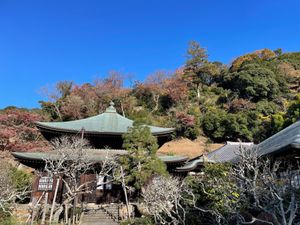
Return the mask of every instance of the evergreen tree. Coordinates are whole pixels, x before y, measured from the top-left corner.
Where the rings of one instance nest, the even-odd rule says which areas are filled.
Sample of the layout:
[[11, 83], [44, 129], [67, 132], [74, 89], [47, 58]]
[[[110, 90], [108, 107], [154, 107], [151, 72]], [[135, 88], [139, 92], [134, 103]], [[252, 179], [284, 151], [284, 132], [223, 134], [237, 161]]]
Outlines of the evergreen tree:
[[208, 61], [208, 55], [206, 49], [202, 48], [197, 42], [193, 41], [191, 41], [189, 45], [189, 49], [187, 51], [188, 59], [185, 66], [184, 70], [184, 74], [187, 80], [191, 81], [191, 82], [196, 88], [197, 94], [197, 98], [200, 99], [200, 92], [203, 85], [209, 85], [213, 82], [215, 77], [219, 72], [219, 70], [217, 64], [212, 63]]
[[120, 157], [120, 162], [124, 169], [126, 176], [126, 183], [130, 186], [134, 187], [138, 193], [147, 181], [154, 175], [167, 175], [165, 164], [156, 156], [156, 152], [158, 148], [157, 141], [156, 137], [153, 136], [150, 130], [150, 128], [145, 126], [134, 124], [134, 127], [129, 128], [127, 133], [123, 135], [123, 141], [124, 139], [123, 147], [128, 151], [128, 155]]

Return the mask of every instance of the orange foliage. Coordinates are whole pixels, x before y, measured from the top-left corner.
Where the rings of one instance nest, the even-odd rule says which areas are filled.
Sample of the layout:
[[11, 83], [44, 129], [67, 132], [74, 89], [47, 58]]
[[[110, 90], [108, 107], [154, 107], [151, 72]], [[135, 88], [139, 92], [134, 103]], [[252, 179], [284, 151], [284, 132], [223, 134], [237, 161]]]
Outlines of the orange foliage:
[[238, 70], [244, 62], [247, 62], [256, 60], [260, 59], [263, 60], [267, 60], [272, 58], [276, 56], [276, 55], [272, 50], [268, 49], [263, 49], [261, 50], [257, 50], [252, 53], [247, 54], [239, 57], [234, 60], [231, 65], [230, 70], [233, 72]]

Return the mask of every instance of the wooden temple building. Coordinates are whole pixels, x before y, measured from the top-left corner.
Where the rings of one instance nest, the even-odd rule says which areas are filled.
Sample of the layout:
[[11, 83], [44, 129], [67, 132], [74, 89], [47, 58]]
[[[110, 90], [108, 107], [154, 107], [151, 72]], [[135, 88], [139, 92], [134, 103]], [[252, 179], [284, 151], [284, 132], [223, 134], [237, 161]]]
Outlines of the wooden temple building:
[[[133, 121], [117, 113], [117, 112], [112, 101], [104, 113], [84, 119], [64, 122], [36, 122], [37, 127], [45, 138], [50, 141], [54, 138], [65, 136], [80, 136], [83, 134], [85, 139], [87, 139], [94, 148], [89, 150], [88, 160], [95, 162], [104, 160], [108, 153], [115, 156], [117, 155], [126, 155], [127, 151], [122, 149], [123, 140], [122, 139], [122, 135], [127, 132], [128, 128], [133, 126]], [[45, 159], [54, 155], [56, 151], [52, 151], [48, 152], [13, 152], [12, 155], [21, 163], [36, 170], [43, 170], [45, 163]], [[36, 177], [33, 183], [31, 201], [35, 202], [41, 196], [43, 191], [45, 191], [45, 185], [48, 185], [49, 197], [50, 203], [53, 198], [53, 193], [56, 183], [56, 179], [37, 176]], [[84, 201], [89, 202], [100, 203], [104, 201], [116, 201], [119, 197], [114, 191], [114, 185], [110, 184], [108, 185], [104, 185], [90, 195]], [[160, 155], [159, 157], [166, 165], [169, 172], [175, 171], [178, 166], [182, 166], [187, 161], [188, 157], [184, 156], [176, 156]], [[165, 128], [153, 126], [148, 126], [151, 132], [157, 139], [159, 146], [170, 140], [174, 128]], [[87, 180], [94, 180], [97, 182], [96, 174], [87, 174], [82, 178], [85, 183]], [[61, 202], [64, 186], [60, 184], [57, 202]], [[109, 199], [106, 198], [107, 195], [114, 196]]]
[[[287, 163], [295, 166], [292, 172], [296, 174], [300, 174], [299, 168], [300, 162], [300, 120], [257, 145], [251, 142], [228, 142], [223, 146], [207, 154], [190, 159], [186, 156], [174, 155], [160, 155], [158, 156], [166, 165], [169, 172], [177, 175], [184, 176], [191, 172], [200, 172], [206, 162], [213, 163], [234, 163], [238, 160], [237, 155], [240, 148], [257, 151], [259, 156], [267, 156], [276, 159], [282, 159]], [[123, 140], [122, 135], [127, 132], [128, 128], [133, 126], [133, 121], [117, 113], [113, 103], [111, 103], [104, 113], [84, 119], [65, 122], [36, 122], [37, 127], [45, 138], [50, 141], [54, 138], [67, 135], [80, 135], [84, 132], [84, 138], [88, 139], [94, 148], [89, 151], [89, 159], [96, 162], [103, 160], [108, 152], [103, 149], [108, 147], [110, 155], [126, 155], [128, 152], [122, 149]], [[54, 152], [34, 152], [30, 153], [16, 152], [12, 153], [16, 160], [25, 165], [35, 169], [40, 170], [44, 168], [46, 158]], [[165, 128], [153, 126], [148, 126], [152, 134], [157, 138], [159, 147], [169, 140], [175, 128]], [[114, 195], [114, 185], [104, 185], [101, 190], [97, 190], [84, 201], [99, 203], [106, 201], [103, 197], [105, 193], [109, 193], [110, 197]], [[34, 182], [33, 187], [32, 201], [35, 201], [41, 195], [44, 178], [37, 177]], [[83, 179], [97, 180], [95, 174], [89, 174]], [[300, 187], [300, 175], [297, 175], [297, 181]], [[114, 201], [120, 197], [116, 196], [108, 201]], [[50, 189], [50, 201], [53, 196]], [[54, 179], [52, 187], [54, 187], [56, 181]], [[63, 186], [61, 185], [61, 194], [63, 191]]]

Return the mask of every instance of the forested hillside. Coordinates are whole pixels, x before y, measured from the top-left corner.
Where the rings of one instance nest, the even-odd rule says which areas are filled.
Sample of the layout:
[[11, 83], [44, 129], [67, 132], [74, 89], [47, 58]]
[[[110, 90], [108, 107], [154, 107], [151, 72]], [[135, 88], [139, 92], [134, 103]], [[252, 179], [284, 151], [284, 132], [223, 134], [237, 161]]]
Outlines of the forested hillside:
[[[104, 111], [112, 99], [119, 113], [131, 119], [144, 123], [176, 128], [175, 138], [183, 136], [193, 139], [200, 135], [208, 137], [212, 142], [237, 141], [250, 141], [259, 142], [299, 119], [300, 115], [300, 52], [285, 53], [278, 49], [273, 51], [269, 49], [263, 49], [238, 57], [229, 65], [225, 65], [220, 62], [209, 61], [207, 51], [195, 42], [191, 42], [187, 51], [187, 58], [184, 65], [173, 72], [159, 71], [148, 76], [144, 82], [136, 81], [129, 87], [125, 85], [125, 81], [132, 80], [132, 77], [114, 71], [108, 74], [105, 78], [81, 85], [68, 81], [62, 81], [57, 84], [55, 93], [51, 93], [50, 100], [40, 101], [41, 109], [34, 112], [15, 109], [2, 109], [0, 121], [1, 131], [0, 138], [2, 151], [10, 142], [11, 133], [13, 129], [19, 130], [24, 124], [30, 131], [18, 132], [18, 138], [34, 144], [38, 143], [38, 147], [44, 146], [34, 134], [32, 120], [40, 120], [61, 121], [79, 119], [95, 115]], [[24, 118], [15, 115], [19, 113], [27, 116], [29, 123], [23, 124]]]

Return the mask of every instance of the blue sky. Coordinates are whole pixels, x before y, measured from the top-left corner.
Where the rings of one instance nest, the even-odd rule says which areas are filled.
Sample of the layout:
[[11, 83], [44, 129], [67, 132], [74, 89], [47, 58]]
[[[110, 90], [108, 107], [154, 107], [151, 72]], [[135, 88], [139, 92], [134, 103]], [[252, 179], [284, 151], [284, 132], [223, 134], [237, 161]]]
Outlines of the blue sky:
[[0, 108], [12, 105], [20, 107], [39, 107], [38, 100], [44, 99], [39, 93], [40, 87], [52, 85], [61, 80], [72, 80], [77, 83], [92, 82], [95, 78], [105, 76], [109, 70], [116, 70], [134, 75], [136, 79], [143, 80], [145, 76], [158, 70], [173, 70], [184, 64], [187, 45], [190, 40], [195, 40], [208, 49], [210, 59], [229, 63], [236, 57], [245, 53], [264, 48], [276, 49], [280, 47], [285, 51], [300, 51], [300, 1], [296, 0], [206, 0], [112, 0], [108, 1], [98, 0], [87, 0], [83, 1], [71, 0], [0, 0]]

